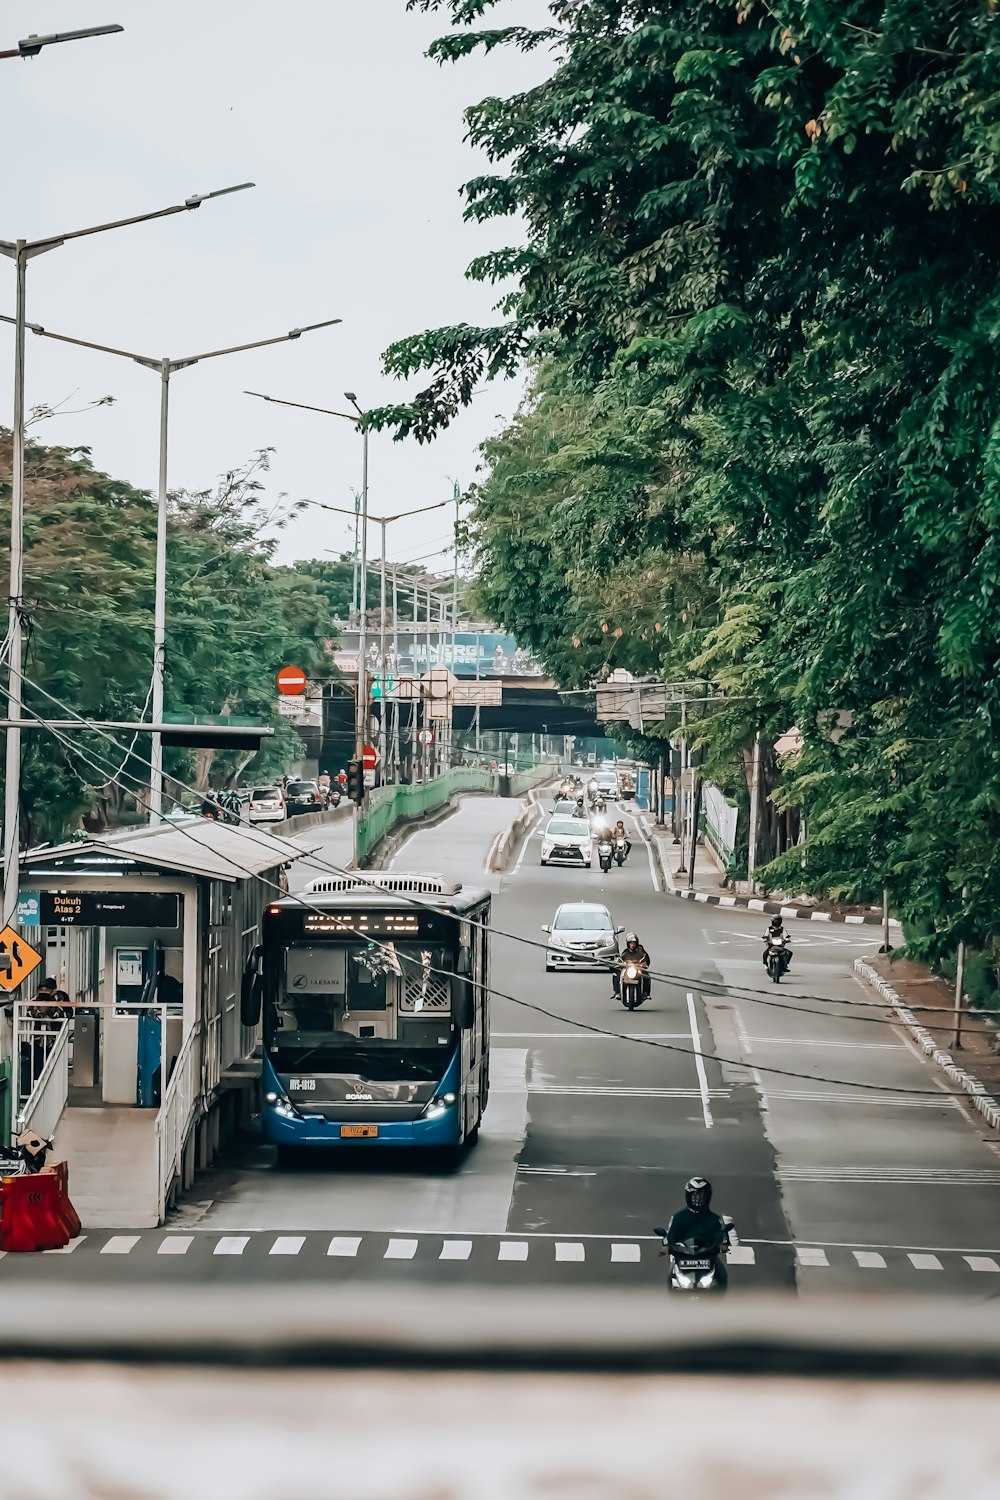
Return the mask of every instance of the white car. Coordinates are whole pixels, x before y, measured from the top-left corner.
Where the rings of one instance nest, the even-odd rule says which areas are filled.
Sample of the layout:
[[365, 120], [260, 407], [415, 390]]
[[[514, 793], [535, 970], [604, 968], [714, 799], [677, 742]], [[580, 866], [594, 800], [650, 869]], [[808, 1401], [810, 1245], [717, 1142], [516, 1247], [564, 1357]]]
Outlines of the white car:
[[265, 787], [256, 787], [251, 791], [247, 804], [247, 817], [250, 823], [284, 822], [286, 817], [286, 808], [284, 794], [278, 786], [272, 785]]
[[600, 792], [606, 799], [617, 800], [619, 796], [619, 786], [617, 772], [602, 769], [596, 772], [593, 778]]
[[559, 969], [611, 969], [619, 955], [618, 936], [624, 929], [615, 925], [607, 907], [595, 903], [577, 902], [563, 904], [557, 909], [551, 925], [543, 926], [542, 930], [548, 935], [546, 954], [546, 973]]
[[593, 854], [593, 841], [589, 820], [559, 815], [550, 819], [543, 835], [540, 862], [542, 866], [552, 863], [573, 864], [590, 867]]

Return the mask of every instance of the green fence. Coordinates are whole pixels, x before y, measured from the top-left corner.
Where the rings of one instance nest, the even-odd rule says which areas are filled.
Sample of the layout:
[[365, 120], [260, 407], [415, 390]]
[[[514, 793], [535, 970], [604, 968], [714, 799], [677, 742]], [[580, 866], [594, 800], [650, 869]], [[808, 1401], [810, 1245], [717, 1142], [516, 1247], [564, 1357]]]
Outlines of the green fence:
[[441, 776], [420, 784], [381, 788], [372, 794], [369, 807], [359, 817], [356, 857], [362, 865], [380, 840], [402, 819], [418, 818], [440, 808], [456, 793], [471, 790], [489, 790], [491, 773], [477, 768], [452, 768]]
[[[402, 820], [418, 818], [443, 807], [453, 795], [467, 791], [499, 791], [501, 778], [492, 772], [472, 767], [455, 767], [438, 777], [420, 784], [380, 788], [373, 792], [368, 807], [359, 817], [356, 858], [363, 865], [377, 844]], [[540, 764], [506, 778], [509, 796], [521, 797], [534, 787], [556, 775], [559, 769], [551, 764]]]

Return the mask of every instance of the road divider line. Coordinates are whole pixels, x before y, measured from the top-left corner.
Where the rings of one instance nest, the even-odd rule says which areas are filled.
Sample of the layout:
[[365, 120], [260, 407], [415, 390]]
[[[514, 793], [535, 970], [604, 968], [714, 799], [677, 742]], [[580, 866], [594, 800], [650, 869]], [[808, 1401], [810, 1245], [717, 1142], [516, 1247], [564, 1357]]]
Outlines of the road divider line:
[[701, 1053], [701, 1042], [693, 992], [687, 992], [687, 1002], [690, 1021], [691, 1038], [695, 1053], [695, 1062], [702, 1104], [704, 1122], [706, 1129], [712, 1129], [714, 1123], [710, 1106], [710, 1095], [706, 1071]]

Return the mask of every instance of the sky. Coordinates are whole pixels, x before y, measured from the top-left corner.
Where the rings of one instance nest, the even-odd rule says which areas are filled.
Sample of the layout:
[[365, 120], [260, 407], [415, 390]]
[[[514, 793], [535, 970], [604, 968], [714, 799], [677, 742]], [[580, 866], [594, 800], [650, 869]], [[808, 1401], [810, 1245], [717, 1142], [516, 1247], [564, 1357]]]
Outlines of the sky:
[[[462, 111], [482, 97], [531, 87], [551, 66], [545, 55], [502, 51], [442, 68], [424, 56], [428, 43], [447, 28], [442, 17], [406, 13], [405, 0], [174, 0], [159, 6], [132, 0], [6, 0], [0, 11], [0, 50], [29, 35], [118, 21], [124, 34], [48, 47], [33, 61], [0, 61], [0, 119], [7, 144], [0, 239], [32, 239], [172, 205], [193, 194], [252, 180], [256, 187], [168, 219], [101, 234], [34, 258], [28, 268], [27, 317], [51, 330], [156, 358], [176, 359], [340, 316], [344, 323], [286, 344], [209, 361], [176, 374], [171, 383], [169, 487], [203, 490], [265, 446], [275, 449], [265, 481], [268, 501], [308, 499], [351, 508], [361, 475], [361, 440], [351, 423], [252, 400], [244, 390], [341, 410], [347, 389], [367, 408], [404, 399], [409, 388], [383, 375], [380, 354], [394, 339], [444, 323], [491, 321], [498, 290], [463, 280], [472, 257], [520, 238], [517, 224], [465, 225], [459, 186], [490, 166], [464, 142]], [[72, 348], [28, 334], [26, 403], [61, 408], [30, 431], [41, 442], [90, 447], [95, 466], [142, 488], [156, 488], [159, 417], [158, 376], [124, 359]], [[488, 386], [442, 437], [428, 446], [372, 434], [369, 495], [372, 513], [395, 515], [448, 497], [475, 477], [479, 444], [515, 411], [520, 381]], [[311, 508], [292, 518], [280, 538], [279, 561], [319, 556], [353, 547], [353, 520]], [[449, 572], [450, 555], [427, 555], [450, 545], [452, 511], [447, 508], [389, 526], [388, 557]], [[13, 329], [0, 323], [0, 425], [11, 424]], [[494, 16], [528, 23], [545, 15], [543, 0], [506, 0]], [[14, 313], [14, 265], [0, 259], [0, 313]], [[114, 406], [86, 409], [107, 394]]]

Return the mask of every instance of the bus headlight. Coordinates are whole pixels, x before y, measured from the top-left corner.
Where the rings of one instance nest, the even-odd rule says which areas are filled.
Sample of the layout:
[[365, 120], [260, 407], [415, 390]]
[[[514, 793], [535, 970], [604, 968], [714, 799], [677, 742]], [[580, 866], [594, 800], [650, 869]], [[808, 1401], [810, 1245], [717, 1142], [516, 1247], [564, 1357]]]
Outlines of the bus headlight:
[[456, 1095], [451, 1092], [434, 1097], [424, 1111], [424, 1118], [429, 1119], [439, 1118], [446, 1113], [449, 1108], [456, 1103]]
[[287, 1119], [301, 1119], [300, 1115], [296, 1108], [285, 1094], [271, 1091], [265, 1095], [265, 1102], [280, 1116]]

